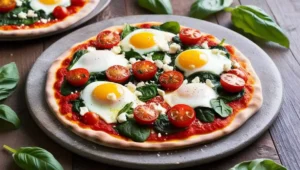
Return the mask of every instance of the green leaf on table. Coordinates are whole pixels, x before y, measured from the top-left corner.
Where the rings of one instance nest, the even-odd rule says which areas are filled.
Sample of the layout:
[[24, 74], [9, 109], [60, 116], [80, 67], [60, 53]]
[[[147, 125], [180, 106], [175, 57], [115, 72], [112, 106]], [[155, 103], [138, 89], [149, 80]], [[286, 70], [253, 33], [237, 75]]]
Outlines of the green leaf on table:
[[286, 170], [288, 169], [282, 166], [283, 165], [278, 164], [272, 160], [266, 159], [255, 159], [255, 160], [243, 162], [238, 164], [228, 170]]
[[169, 120], [167, 115], [163, 114], [162, 113], [154, 123], [154, 130], [157, 132], [164, 134], [171, 134], [179, 132], [184, 130], [187, 128], [179, 128], [172, 125]]
[[140, 96], [138, 96], [139, 100], [140, 100], [144, 102], [148, 101], [149, 100], [158, 95], [157, 85], [153, 84], [148, 84], [150, 85], [147, 85], [136, 88], [136, 90], [141, 92], [143, 94]]
[[213, 109], [220, 117], [225, 118], [232, 114], [233, 111], [232, 108], [225, 103], [224, 100], [220, 99], [212, 99], [210, 102], [211, 105]]
[[0, 68], [0, 100], [6, 99], [8, 97], [13, 93], [18, 83], [19, 79], [19, 73], [16, 65], [13, 61], [12, 63], [7, 64], [1, 67]]
[[197, 120], [198, 118], [201, 122], [210, 123], [208, 122], [213, 122], [215, 118], [215, 111], [213, 109], [204, 107], [197, 107], [194, 109], [196, 114]]
[[38, 147], [21, 147], [20, 149], [16, 150], [5, 145], [2, 147], [7, 150], [13, 154], [13, 158], [16, 164], [21, 168], [25, 170], [63, 170], [63, 168], [61, 165], [50, 152]]
[[86, 50], [78, 50], [73, 56], [72, 60], [71, 60], [70, 64], [67, 69], [70, 70], [75, 64], [84, 54], [88, 53], [88, 51]]
[[0, 130], [16, 129], [19, 128], [20, 125], [20, 121], [16, 113], [8, 106], [1, 104], [0, 107]]
[[242, 5], [234, 8], [225, 8], [225, 11], [230, 12], [231, 12], [232, 16], [231, 15], [233, 25], [238, 28], [243, 30], [246, 33], [248, 33], [264, 40], [271, 41], [279, 44], [285, 47], [289, 48], [290, 44], [288, 37], [286, 36], [284, 32], [270, 16], [260, 8], [256, 7], [257, 6], [246, 5]]
[[138, 0], [138, 5], [154, 13], [159, 14], [172, 14], [173, 12], [172, 6], [170, 0]]
[[125, 122], [120, 124], [117, 124], [116, 128], [118, 132], [122, 135], [131, 139], [134, 141], [139, 142], [144, 142], [149, 136], [151, 131], [149, 127], [140, 125], [133, 119], [129, 119]]
[[192, 5], [190, 11], [190, 16], [196, 18], [201, 19], [206, 18], [206, 17], [222, 10], [227, 7], [228, 7], [232, 4], [233, 0], [196, 0]]
[[121, 34], [121, 39], [124, 39], [127, 35], [136, 30], [140, 28], [136, 27], [135, 27], [128, 24], [125, 24], [125, 25]]

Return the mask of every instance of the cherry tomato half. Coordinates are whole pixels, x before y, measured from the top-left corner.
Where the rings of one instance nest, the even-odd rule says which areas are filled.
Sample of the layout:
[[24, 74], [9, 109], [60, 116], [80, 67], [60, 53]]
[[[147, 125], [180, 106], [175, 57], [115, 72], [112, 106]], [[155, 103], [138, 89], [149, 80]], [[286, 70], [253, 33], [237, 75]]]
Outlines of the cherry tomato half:
[[151, 99], [146, 102], [147, 104], [156, 103], [154, 104], [159, 104], [164, 108], [167, 110], [169, 110], [171, 108], [169, 104], [168, 103], [164, 101], [163, 97], [159, 96], [157, 96]]
[[87, 70], [83, 68], [79, 68], [72, 70], [67, 73], [66, 78], [68, 82], [69, 83], [74, 86], [76, 86], [76, 87], [85, 85], [89, 79], [90, 74], [89, 74], [88, 70]]
[[144, 104], [146, 105], [141, 105], [137, 106], [134, 110], [134, 117], [136, 121], [140, 124], [149, 125], [153, 123], [157, 119], [159, 115], [158, 111], [155, 110], [154, 106], [153, 106], [149, 104]]
[[197, 43], [200, 39], [201, 38], [201, 34], [199, 30], [194, 29], [190, 28], [185, 28], [181, 30], [179, 34], [180, 40], [181, 40], [183, 44], [189, 45], [193, 45], [197, 44]]
[[221, 79], [220, 81], [221, 85], [226, 91], [234, 93], [242, 91], [245, 85], [245, 81], [241, 78], [236, 75], [230, 73], [226, 73], [221, 75]]
[[113, 82], [120, 83], [124, 83], [129, 79], [130, 73], [129, 69], [123, 66], [119, 65], [115, 65], [110, 67], [106, 70], [106, 75], [108, 79], [109, 80]]
[[133, 73], [136, 78], [143, 81], [151, 80], [155, 75], [157, 71], [157, 67], [154, 63], [150, 61], [145, 60], [143, 61], [139, 61], [134, 63], [132, 66]]
[[75, 6], [83, 6], [86, 2], [86, 0], [71, 0], [71, 4]]
[[171, 123], [172, 124], [177, 127], [187, 127], [191, 125], [195, 119], [196, 118], [194, 109], [191, 107], [187, 105], [183, 104], [178, 104], [174, 106], [167, 112], [167, 114], [169, 119]]
[[98, 115], [92, 112], [87, 112], [87, 114], [86, 112], [82, 118], [83, 123], [87, 124], [88, 125], [96, 125], [94, 124], [98, 123], [99, 119], [100, 119]]
[[67, 17], [69, 13], [68, 12], [67, 8], [61, 6], [57, 6], [53, 11], [53, 16], [58, 19], [63, 19]]
[[161, 85], [165, 90], [169, 90], [170, 91], [178, 89], [181, 85], [183, 83], [184, 77], [181, 72], [175, 71], [167, 71], [160, 75], [159, 80], [159, 81]]
[[147, 28], [145, 29], [150, 28], [151, 28], [151, 24], [142, 24], [141, 23], [140, 28]]
[[107, 30], [105, 31], [104, 31], [98, 34], [97, 39], [96, 47], [103, 49], [110, 49], [117, 45], [120, 41], [120, 36], [115, 32], [109, 31], [111, 30]]
[[239, 69], [232, 69], [230, 70], [226, 73], [230, 73], [235, 75], [241, 78], [246, 82], [247, 82], [248, 78], [245, 72]]
[[6, 13], [12, 11], [14, 8], [15, 10], [16, 5], [16, 1], [14, 0], [1, 0], [0, 3], [0, 13]]

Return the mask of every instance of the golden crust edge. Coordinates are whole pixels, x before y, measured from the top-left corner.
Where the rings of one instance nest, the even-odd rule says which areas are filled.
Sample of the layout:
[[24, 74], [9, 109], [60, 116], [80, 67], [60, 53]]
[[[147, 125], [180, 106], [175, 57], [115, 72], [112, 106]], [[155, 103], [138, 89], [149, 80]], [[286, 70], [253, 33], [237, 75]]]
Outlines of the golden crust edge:
[[[243, 124], [253, 115], [258, 111], [261, 106], [263, 101], [261, 83], [250, 62], [238, 49], [234, 47], [238, 57], [241, 61], [245, 62], [248, 67], [248, 71], [250, 72], [253, 77], [255, 81], [254, 88], [254, 92], [251, 100], [247, 107], [237, 114], [233, 120], [229, 125], [222, 129], [213, 132], [208, 134], [195, 135], [188, 138], [184, 139], [162, 142], [145, 142], [141, 143], [117, 138], [105, 132], [100, 131], [96, 131], [89, 129], [84, 129], [68, 120], [59, 112], [59, 107], [56, 102], [53, 91], [53, 87], [55, 80], [55, 75], [58, 68], [60, 68], [61, 63], [71, 52], [72, 48], [78, 45], [77, 43], [68, 51], [64, 53], [56, 59], [50, 68], [48, 72], [48, 76], [46, 86], [46, 91], [47, 101], [52, 111], [56, 116], [63, 124], [69, 128], [76, 134], [95, 143], [110, 147], [123, 149], [130, 150], [137, 150], [156, 151], [169, 150], [183, 148], [201, 144], [206, 143], [210, 141], [218, 139], [236, 130]], [[121, 26], [114, 26], [106, 29], [117, 30], [123, 27]], [[146, 22], [148, 23], [157, 24], [161, 24], [158, 22]], [[138, 25], [143, 23], [137, 23], [131, 25]], [[93, 37], [85, 41], [85, 42], [93, 38]]]

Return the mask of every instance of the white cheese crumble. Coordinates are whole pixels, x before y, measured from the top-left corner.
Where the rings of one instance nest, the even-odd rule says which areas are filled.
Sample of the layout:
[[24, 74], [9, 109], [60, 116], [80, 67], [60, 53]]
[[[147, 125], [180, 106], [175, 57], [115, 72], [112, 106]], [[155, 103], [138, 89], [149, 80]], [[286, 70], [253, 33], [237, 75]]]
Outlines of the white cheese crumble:
[[213, 54], [218, 54], [220, 50], [218, 49], [213, 49], [211, 50]]
[[140, 91], [136, 91], [133, 93], [137, 96], [142, 96], [142, 93]]
[[163, 65], [163, 70], [166, 71], [171, 71], [175, 68], [166, 64]]
[[234, 68], [240, 68], [240, 64], [236, 61], [234, 60], [233, 59], [232, 64]]
[[116, 101], [117, 99], [116, 94], [114, 93], [110, 93], [107, 95], [107, 99], [111, 101]]
[[28, 10], [27, 15], [27, 17], [31, 17], [32, 18], [37, 17], [39, 16], [35, 13], [36, 12], [32, 10]]
[[48, 20], [43, 18], [42, 19], [41, 17], [40, 22], [44, 23], [44, 24], [48, 22]]
[[87, 47], [87, 51], [92, 52], [92, 51], [96, 51], [96, 48], [94, 47]]
[[16, 0], [16, 6], [20, 7], [21, 5], [22, 7], [23, 2], [20, 0]]
[[145, 83], [146, 82], [142, 81], [140, 82], [135, 86], [138, 87], [145, 86]]
[[86, 107], [80, 107], [80, 115], [82, 116], [86, 114], [88, 112], [89, 112], [88, 108]]
[[145, 57], [146, 62], [147, 61], [154, 62], [152, 58], [153, 57], [147, 57], [149, 56]]
[[164, 91], [160, 89], [156, 89], [158, 90], [158, 94], [161, 96], [165, 96], [165, 91]]
[[129, 61], [131, 64], [135, 64], [133, 63], [137, 62], [136, 58], [130, 58]]
[[112, 52], [116, 54], [120, 54], [121, 52], [122, 51], [120, 46], [114, 46], [111, 50]]
[[181, 46], [179, 44], [173, 43], [170, 45], [169, 53], [171, 54], [175, 54], [177, 51], [181, 50]]
[[158, 68], [163, 68], [164, 64], [161, 60], [155, 60], [154, 62]]
[[206, 85], [212, 88], [215, 87], [215, 86], [210, 79], [206, 79]]
[[208, 45], [208, 41], [204, 41], [201, 45], [203, 48], [208, 49], [209, 49]]
[[171, 57], [166, 54], [165, 55], [163, 61], [164, 64], [170, 64], [172, 62]]
[[200, 83], [200, 78], [198, 77], [196, 77], [190, 82], [195, 83]]
[[130, 65], [129, 63], [126, 67], [129, 69], [133, 68], [132, 67], [131, 63]]
[[158, 133], [158, 138], [161, 138], [162, 134], [161, 136], [161, 133]]
[[231, 64], [224, 64], [224, 66], [223, 70], [227, 72], [228, 71], [231, 69]]
[[136, 89], [136, 85], [131, 82], [130, 82], [125, 85], [131, 92], [134, 92]]
[[23, 12], [21, 12], [18, 14], [18, 18], [22, 19], [26, 19], [27, 18], [27, 14]]
[[126, 122], [127, 120], [127, 115], [126, 117], [127, 113], [125, 112], [121, 113], [117, 118], [117, 121], [120, 123]]

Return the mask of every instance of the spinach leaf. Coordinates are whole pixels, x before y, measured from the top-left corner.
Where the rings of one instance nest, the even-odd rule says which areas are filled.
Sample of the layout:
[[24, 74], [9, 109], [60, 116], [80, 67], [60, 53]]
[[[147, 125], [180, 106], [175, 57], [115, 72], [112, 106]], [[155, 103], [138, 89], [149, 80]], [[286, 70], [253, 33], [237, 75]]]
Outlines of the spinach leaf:
[[37, 147], [23, 147], [17, 150], [13, 149], [6, 145], [2, 146], [7, 150], [13, 154], [13, 158], [16, 164], [20, 167], [25, 170], [63, 170], [63, 168], [61, 165], [54, 157], [51, 153], [41, 148]]
[[231, 93], [227, 92], [223, 89], [221, 85], [219, 85], [215, 87], [216, 91], [217, 92], [219, 96], [218, 98], [224, 100], [226, 103], [234, 101], [239, 99], [243, 97], [245, 93], [245, 92], [244, 88], [241, 92], [235, 93]]
[[7, 64], [1, 67], [0, 68], [0, 100], [6, 99], [8, 97], [13, 93], [18, 83], [19, 79], [19, 73], [16, 65], [13, 61], [12, 63]]
[[218, 46], [213, 46], [209, 48], [212, 49], [216, 49], [226, 52], [225, 56], [226, 56], [229, 60], [231, 56], [228, 51], [225, 47], [221, 45], [216, 45]]
[[154, 13], [161, 14], [172, 14], [173, 12], [172, 6], [170, 2], [170, 0], [138, 0], [138, 5]]
[[86, 50], [79, 50], [73, 55], [72, 62], [71, 60], [70, 64], [67, 69], [70, 70], [74, 65], [84, 54], [88, 53], [88, 51]]
[[128, 61], [130, 58], [135, 58], [137, 60], [144, 60], [144, 58], [138, 53], [132, 50], [125, 52], [125, 57]]
[[262, 9], [255, 6], [247, 5], [242, 5], [234, 8], [225, 8], [225, 11], [230, 12], [231, 12], [232, 16], [231, 17], [233, 25], [238, 28], [243, 30], [246, 33], [248, 33], [257, 37], [268, 41], [272, 41], [288, 48], [289, 48], [290, 43], [288, 38], [283, 31], [269, 15], [262, 10]]
[[151, 131], [148, 127], [137, 124], [134, 119], [129, 119], [125, 122], [120, 124], [117, 124], [116, 128], [118, 132], [122, 135], [131, 139], [134, 141], [138, 142], [142, 142], [146, 140], [149, 136]]
[[128, 24], [126, 24], [123, 29], [122, 33], [121, 34], [121, 39], [124, 39], [127, 35], [136, 30], [140, 28], [136, 27], [135, 27]]
[[80, 107], [85, 107], [84, 101], [83, 100], [79, 98], [79, 99], [72, 101], [71, 102], [72, 106], [72, 110], [77, 113], [80, 113]]
[[243, 162], [238, 164], [228, 170], [287, 170], [287, 168], [283, 167], [284, 166], [278, 164], [272, 160], [266, 159], [255, 159], [255, 160]]
[[196, 0], [192, 5], [190, 11], [190, 16], [196, 18], [201, 19], [206, 18], [206, 17], [224, 9], [224, 8], [228, 7], [232, 4], [233, 0]]
[[199, 77], [200, 81], [200, 82], [205, 83], [207, 78], [208, 79], [209, 79], [213, 82], [211, 83], [217, 84], [215, 83], [219, 82], [220, 78], [220, 76], [211, 72], [208, 72], [204, 71], [202, 72], [198, 72], [194, 73], [191, 75], [187, 77], [188, 82], [191, 82], [194, 78]]
[[103, 72], [92, 72], [90, 73], [90, 77], [87, 83], [87, 85], [93, 82], [98, 81], [102, 81], [107, 80], [106, 74], [105, 71], [101, 71]]
[[181, 45], [182, 47], [182, 43], [178, 35], [177, 35], [173, 37], [172, 40], [173, 42]]
[[82, 88], [78, 87], [75, 87], [69, 84], [66, 79], [65, 79], [62, 84], [60, 91], [60, 93], [64, 96], [70, 95], [72, 92], [79, 91], [83, 88], [81, 87]]
[[232, 108], [225, 103], [224, 100], [220, 99], [212, 99], [210, 102], [211, 105], [213, 109], [217, 114], [223, 118], [225, 118], [232, 114], [232, 110], [233, 112]]
[[179, 128], [172, 125], [169, 120], [167, 115], [161, 114], [158, 118], [154, 123], [154, 130], [157, 132], [165, 134], [171, 134], [179, 132], [184, 130], [187, 128]]
[[180, 26], [178, 22], [174, 21], [168, 21], [170, 22], [166, 22], [159, 26], [160, 30], [168, 32], [175, 34], [178, 34], [180, 31]]
[[129, 102], [131, 103], [126, 104], [118, 113], [119, 116], [120, 114], [126, 112], [124, 113], [131, 114], [133, 113], [133, 107], [132, 109], [133, 103], [134, 102]]
[[215, 111], [213, 109], [204, 107], [197, 107], [194, 109], [196, 113], [196, 117], [202, 122], [207, 122], [205, 123], [213, 122], [215, 118]]
[[16, 129], [19, 128], [20, 124], [20, 121], [16, 113], [9, 107], [5, 105], [1, 104], [0, 107], [0, 130]]
[[155, 52], [154, 52], [152, 56], [152, 60], [155, 60], [153, 61], [158, 60], [159, 60], [163, 61], [165, 54], [164, 52], [157, 51]]
[[136, 90], [141, 92], [143, 94], [140, 96], [138, 96], [139, 100], [143, 101], [144, 102], [148, 101], [149, 100], [158, 95], [157, 86], [158, 85], [150, 84], [148, 85], [147, 85], [136, 88]]

